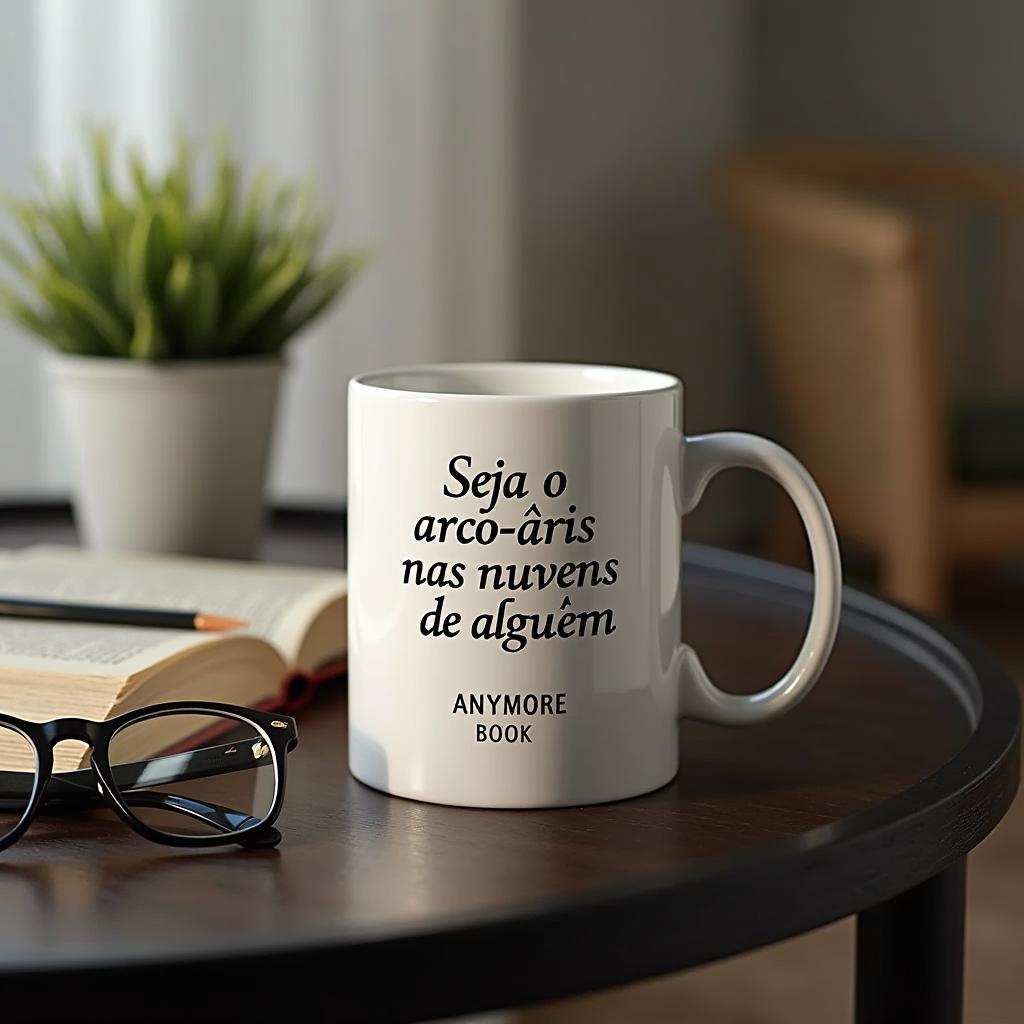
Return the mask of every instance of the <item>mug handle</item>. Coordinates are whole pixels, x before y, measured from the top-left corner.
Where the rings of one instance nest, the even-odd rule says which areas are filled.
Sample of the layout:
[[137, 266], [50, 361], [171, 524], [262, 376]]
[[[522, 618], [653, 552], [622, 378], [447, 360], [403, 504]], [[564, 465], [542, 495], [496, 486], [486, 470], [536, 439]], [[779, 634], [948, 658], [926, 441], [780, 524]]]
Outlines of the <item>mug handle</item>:
[[707, 675], [694, 649], [683, 645], [679, 670], [680, 716], [717, 724], [744, 725], [764, 721], [790, 710], [809, 692], [824, 668], [837, 633], [841, 604], [842, 573], [839, 550], [833, 522], [820, 490], [802, 464], [786, 449], [760, 436], [736, 432], [725, 432], [683, 438], [681, 515], [686, 515], [697, 505], [709, 481], [722, 469], [740, 467], [755, 469], [772, 478], [786, 490], [802, 518], [810, 546], [814, 576], [813, 604], [803, 644], [789, 670], [769, 688], [750, 695], [731, 694], [718, 688]]

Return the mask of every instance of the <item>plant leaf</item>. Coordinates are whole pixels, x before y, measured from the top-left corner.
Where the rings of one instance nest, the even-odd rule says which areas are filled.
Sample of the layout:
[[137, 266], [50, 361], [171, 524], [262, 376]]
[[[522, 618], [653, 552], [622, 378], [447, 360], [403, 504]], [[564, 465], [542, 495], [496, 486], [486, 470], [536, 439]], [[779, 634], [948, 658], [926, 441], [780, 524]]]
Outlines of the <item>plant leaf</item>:
[[0, 237], [0, 257], [14, 270], [24, 278], [31, 278], [33, 271], [33, 267], [21, 251], [6, 238]]
[[133, 148], [129, 155], [129, 167], [137, 198], [140, 203], [147, 204], [152, 201], [154, 192], [141, 152], [138, 148]]
[[176, 138], [176, 153], [174, 162], [164, 179], [164, 194], [173, 197], [182, 208], [188, 208], [191, 196], [191, 179], [194, 154], [192, 144], [184, 132], [179, 129]]
[[64, 269], [65, 261], [57, 246], [56, 242], [45, 223], [41, 210], [32, 204], [10, 199], [6, 203], [10, 214], [25, 235], [26, 239], [35, 249], [37, 254], [43, 263], [59, 270]]
[[190, 303], [186, 312], [186, 322], [185, 335], [189, 355], [200, 356], [210, 355], [218, 339], [216, 334], [220, 321], [220, 294], [217, 271], [209, 261], [201, 261], [196, 264]]
[[172, 312], [175, 319], [183, 320], [193, 285], [193, 262], [190, 254], [186, 252], [179, 252], [175, 257], [167, 277], [165, 289], [165, 303]]
[[147, 205], [137, 212], [127, 240], [126, 259], [128, 294], [132, 308], [136, 310], [149, 299], [149, 247], [153, 224], [153, 209]]
[[8, 317], [29, 331], [47, 340], [53, 340], [53, 333], [55, 326], [34, 309], [26, 302], [10, 287], [0, 282], [0, 306]]
[[286, 340], [306, 327], [328, 307], [344, 290], [369, 260], [369, 252], [364, 250], [337, 254], [331, 258], [314, 274], [309, 283], [285, 314], [283, 324]]
[[177, 252], [187, 248], [189, 243], [187, 219], [187, 211], [177, 197], [170, 195], [160, 196], [156, 209], [157, 215], [162, 223], [163, 235], [169, 249], [173, 252]]
[[41, 295], [52, 305], [67, 325], [78, 319], [92, 330], [106, 348], [114, 355], [127, 355], [129, 342], [128, 333], [119, 319], [99, 302], [94, 296], [79, 284], [54, 272], [50, 272], [39, 279], [38, 287]]
[[207, 248], [219, 272], [223, 272], [231, 249], [231, 227], [235, 212], [238, 172], [235, 162], [231, 159], [227, 131], [222, 130], [217, 133], [215, 145], [216, 151], [213, 187], [206, 212], [205, 237]]
[[256, 176], [247, 192], [241, 213], [229, 238], [225, 239], [221, 258], [218, 265], [223, 283], [223, 291], [230, 291], [238, 281], [245, 267], [253, 262], [259, 251], [258, 245], [260, 228], [266, 215], [266, 196], [272, 184], [272, 176], [268, 169], [264, 169]]
[[111, 154], [112, 142], [111, 133], [106, 129], [96, 127], [89, 135], [90, 140], [94, 175], [98, 195], [102, 203], [112, 198], [120, 204], [120, 200], [114, 187], [111, 172]]
[[277, 304], [285, 300], [289, 294], [299, 283], [309, 264], [308, 256], [304, 254], [290, 254], [278, 268], [238, 309], [230, 321], [224, 325], [223, 338], [224, 347], [229, 350], [240, 346], [246, 333], [254, 328], [260, 319], [268, 313]]
[[113, 298], [113, 290], [104, 249], [85, 223], [80, 211], [72, 201], [60, 200], [39, 208], [41, 218], [54, 238], [58, 241], [63, 250], [60, 260], [55, 264], [65, 275], [79, 280], [106, 303]]
[[132, 358], [155, 361], [167, 358], [171, 354], [168, 340], [162, 329], [151, 301], [146, 300], [139, 307], [136, 314], [134, 334], [131, 339], [129, 353]]

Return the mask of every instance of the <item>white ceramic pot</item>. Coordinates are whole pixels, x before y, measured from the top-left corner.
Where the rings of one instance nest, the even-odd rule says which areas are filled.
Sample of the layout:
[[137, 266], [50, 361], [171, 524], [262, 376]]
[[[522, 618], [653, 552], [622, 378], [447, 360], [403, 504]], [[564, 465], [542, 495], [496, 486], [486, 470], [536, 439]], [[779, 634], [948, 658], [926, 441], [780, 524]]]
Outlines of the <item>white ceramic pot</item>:
[[103, 551], [169, 553], [244, 558], [253, 556], [263, 524], [266, 471], [283, 362], [278, 359], [244, 359], [173, 362], [154, 364], [124, 359], [58, 356], [48, 362], [67, 430], [76, 486], [75, 515], [86, 544]]

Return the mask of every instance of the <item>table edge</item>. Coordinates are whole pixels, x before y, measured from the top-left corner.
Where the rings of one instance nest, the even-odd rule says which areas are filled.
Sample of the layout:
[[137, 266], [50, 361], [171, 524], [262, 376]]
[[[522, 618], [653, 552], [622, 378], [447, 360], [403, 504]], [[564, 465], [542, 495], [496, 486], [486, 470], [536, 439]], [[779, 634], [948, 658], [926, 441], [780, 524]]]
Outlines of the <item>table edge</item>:
[[[348, 1005], [373, 1009], [372, 1019], [427, 1019], [534, 1002], [620, 984], [708, 962], [807, 931], [886, 900], [948, 867], [980, 842], [1002, 818], [1018, 786], [1019, 710], [1015, 684], [979, 645], [956, 628], [933, 621], [867, 593], [846, 588], [843, 611], [851, 628], [890, 630], [930, 650], [975, 728], [961, 750], [934, 774], [871, 809], [767, 846], [638, 883], [473, 917], [431, 921], [430, 926], [310, 933], [282, 945], [260, 939], [227, 949], [216, 945], [137, 955], [67, 958], [59, 962], [6, 960], [0, 967], [4, 988], [20, 979], [35, 985], [40, 974], [74, 974], [82, 984], [113, 984], [109, 972], [118, 971], [117, 985], [143, 984], [170, 967], [214, 975], [223, 986], [272, 971], [275, 989], [337, 984], [343, 966]], [[785, 600], [806, 600], [811, 584], [807, 573], [718, 549], [686, 545], [686, 571], [739, 576], [754, 586], [772, 586]], [[458, 964], [458, 981], [437, 964]], [[382, 976], [404, 979], [401, 985], [382, 984]]]

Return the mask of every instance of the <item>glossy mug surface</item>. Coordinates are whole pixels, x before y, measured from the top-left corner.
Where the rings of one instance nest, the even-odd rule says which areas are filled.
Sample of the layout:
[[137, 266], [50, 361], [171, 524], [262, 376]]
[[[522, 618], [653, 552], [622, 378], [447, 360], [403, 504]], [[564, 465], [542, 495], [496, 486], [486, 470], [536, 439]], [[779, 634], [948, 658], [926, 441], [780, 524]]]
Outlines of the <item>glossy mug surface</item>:
[[[666, 373], [619, 367], [534, 363], [472, 363], [401, 368], [362, 375], [351, 382], [349, 396], [349, 746], [351, 771], [361, 782], [393, 794], [427, 801], [482, 807], [534, 807], [596, 803], [638, 795], [668, 783], [678, 771], [678, 717], [732, 724], [755, 723], [786, 711], [804, 696], [818, 677], [832, 647], [839, 615], [841, 572], [833, 525], [817, 487], [793, 456], [767, 439], [735, 432], [684, 438], [682, 383]], [[756, 695], [732, 695], [713, 686], [694, 651], [681, 642], [680, 569], [681, 517], [695, 505], [710, 477], [731, 465], [759, 469], [779, 481], [798, 507], [808, 532], [816, 576], [812, 614], [803, 646], [787, 675]]]

